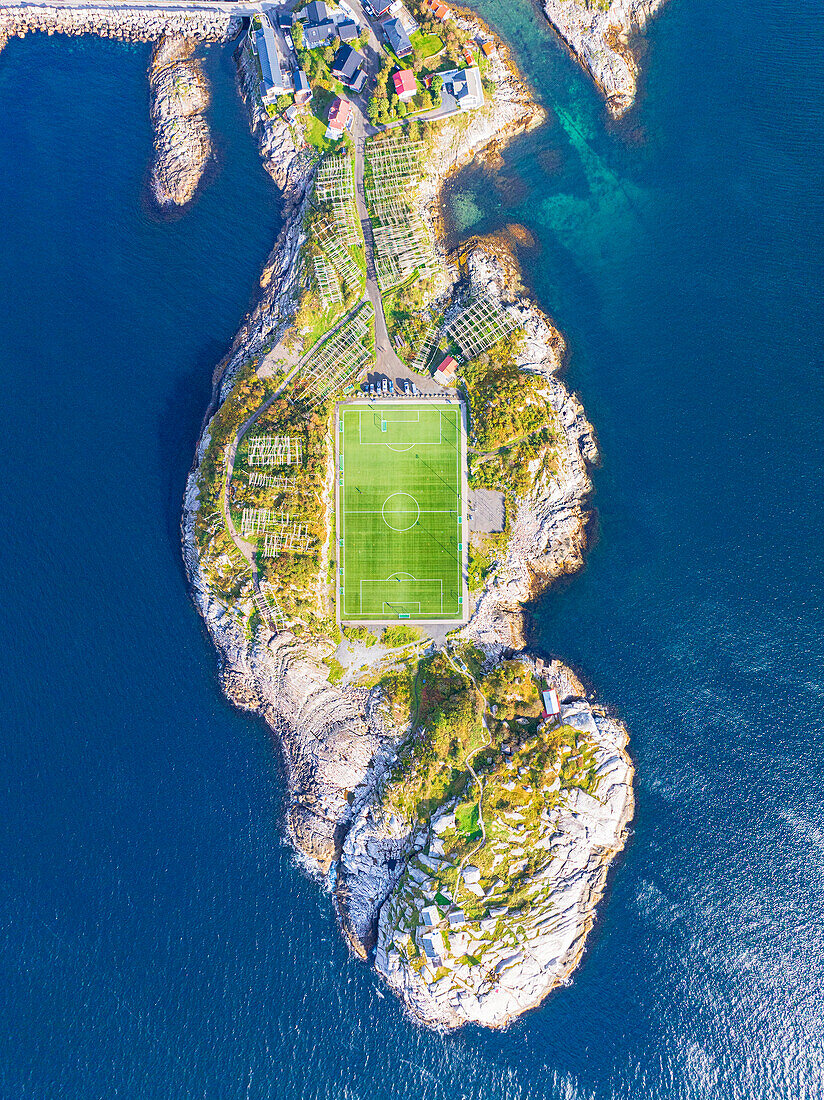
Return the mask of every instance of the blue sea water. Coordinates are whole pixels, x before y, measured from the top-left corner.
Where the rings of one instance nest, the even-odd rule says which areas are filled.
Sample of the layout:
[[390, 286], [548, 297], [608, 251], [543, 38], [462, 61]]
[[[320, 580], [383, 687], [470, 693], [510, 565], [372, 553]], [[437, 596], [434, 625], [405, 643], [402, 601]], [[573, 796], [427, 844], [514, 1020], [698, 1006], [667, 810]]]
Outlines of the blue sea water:
[[525, 1], [480, 0], [480, 10], [505, 36], [550, 115], [547, 126], [510, 146], [497, 173], [468, 168], [445, 201], [453, 237], [523, 225], [534, 243], [520, 247], [526, 285], [563, 331], [570, 347], [568, 376], [599, 432], [604, 462], [596, 477], [599, 532], [585, 571], [531, 609], [535, 646], [568, 659], [628, 723], [639, 777], [634, 837], [615, 869], [585, 958], [572, 983], [501, 1035], [473, 1029], [445, 1038], [412, 1025], [367, 968], [347, 957], [325, 897], [300, 873], [282, 836], [283, 778], [268, 731], [220, 699], [212, 651], [186, 593], [178, 542], [179, 503], [212, 374], [250, 300], [280, 222], [277, 194], [262, 170], [233, 88], [229, 50], [209, 52], [220, 168], [183, 218], [160, 221], [143, 199], [149, 146], [145, 47], [44, 37], [12, 42], [0, 56], [0, 354], [3, 369], [0, 569], [6, 624], [0, 718], [0, 1098], [7, 1100], [340, 1098], [344, 1100], [654, 1100], [824, 1097], [824, 749], [822, 627], [824, 240], [824, 16], [818, 3], [750, 2], [745, 27], [733, 0], [674, 0], [649, 32], [642, 102], [626, 123], [608, 123], [599, 97]]

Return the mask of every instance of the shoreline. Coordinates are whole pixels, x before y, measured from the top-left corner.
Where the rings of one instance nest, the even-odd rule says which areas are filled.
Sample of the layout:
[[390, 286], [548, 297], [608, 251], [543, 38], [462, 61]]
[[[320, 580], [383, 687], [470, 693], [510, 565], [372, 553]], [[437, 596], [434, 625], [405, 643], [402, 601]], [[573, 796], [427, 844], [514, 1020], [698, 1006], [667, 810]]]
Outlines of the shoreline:
[[[447, 255], [439, 213], [444, 188], [457, 170], [476, 157], [493, 160], [513, 137], [545, 120], [500, 39], [476, 16], [462, 8], [453, 17], [459, 28], [496, 44], [489, 62], [496, 93], [484, 109], [444, 120], [429, 134], [424, 175], [414, 189], [413, 212], [429, 230], [438, 267], [431, 292], [447, 320], [465, 308], [470, 293], [486, 297], [519, 335], [505, 351], [520, 382], [523, 405], [544, 408], [542, 432], [520, 490], [507, 487], [507, 528], [465, 624], [443, 640], [387, 650], [333, 682], [338, 625], [323, 618], [332, 558], [334, 457], [330, 436], [318, 437], [322, 541], [304, 593], [311, 612], [276, 625], [263, 613], [255, 561], [243, 562], [227, 502], [236, 450], [247, 424], [259, 415], [249, 396], [259, 392], [269, 406], [301, 370], [294, 360], [295, 318], [305, 281], [305, 245], [316, 163], [297, 146], [288, 125], [259, 108], [245, 51], [236, 54], [238, 83], [265, 166], [285, 197], [284, 224], [261, 274], [261, 293], [214, 372], [212, 393], [187, 484], [181, 521], [184, 562], [196, 604], [216, 648], [222, 689], [234, 705], [261, 715], [278, 738], [288, 777], [287, 831], [306, 871], [331, 886], [341, 928], [354, 954], [368, 958], [419, 1021], [447, 1031], [472, 1022], [499, 1029], [565, 982], [580, 960], [614, 856], [622, 849], [635, 805], [625, 727], [589, 701], [572, 672], [557, 661], [545, 669], [524, 648], [524, 603], [583, 565], [592, 510], [589, 470], [598, 460], [597, 441], [579, 400], [560, 380], [566, 349], [563, 337], [523, 290], [517, 259], [501, 238], [474, 239]], [[468, 751], [458, 793], [446, 796], [423, 820], [398, 805], [426, 772], [425, 758], [416, 759], [420, 703], [414, 721], [387, 683], [411, 673], [428, 661], [478, 713], [475, 720], [488, 730], [485, 759], [472, 768]], [[0, 9], [0, 37], [33, 29], [141, 40], [164, 39], [154, 56], [189, 64], [195, 41], [227, 41], [238, 33], [239, 21], [224, 11], [191, 24], [189, 11], [38, 9], [17, 23]], [[194, 75], [196, 89], [171, 124], [192, 117], [192, 132], [162, 148], [163, 126], [174, 113], [161, 88], [156, 129], [160, 170], [170, 168], [161, 196], [180, 206], [192, 198], [208, 155], [204, 92]], [[418, 887], [437, 871], [441, 947], [434, 948], [417, 924], [426, 897]], [[455, 826], [458, 802], [476, 787], [483, 848]], [[507, 833], [512, 853], [530, 851], [529, 859], [503, 863], [486, 845], [486, 826]], [[554, 722], [539, 719], [542, 678], [557, 688], [561, 701]], [[402, 753], [413, 761], [410, 775], [395, 779]], [[484, 455], [505, 467], [508, 444]], [[506, 686], [513, 677], [519, 686], [514, 704]], [[469, 857], [490, 863], [484, 870], [466, 864]], [[433, 822], [451, 819], [453, 823], [435, 834]], [[506, 718], [521, 707], [531, 718]], [[529, 771], [537, 787], [517, 777]], [[180, 153], [180, 179], [171, 168]], [[494, 806], [483, 792], [498, 790]], [[511, 938], [530, 946], [513, 951]]]
[[[210, 421], [206, 423], [187, 488], [182, 523], [184, 555], [196, 602], [217, 648], [222, 686], [232, 703], [262, 715], [277, 736], [286, 765], [288, 788], [287, 829], [305, 870], [321, 882], [330, 881], [341, 928], [354, 955], [368, 959], [377, 943], [380, 917], [397, 884], [395, 860], [410, 855], [410, 836], [368, 838], [369, 867], [357, 865], [365, 851], [354, 844], [375, 813], [377, 792], [405, 735], [389, 716], [380, 689], [329, 685], [327, 666], [335, 645], [320, 638], [304, 643], [287, 631], [246, 638], [213, 597], [203, 572], [193, 532], [199, 504], [199, 474], [210, 439]], [[469, 275], [519, 316], [529, 331], [523, 367], [541, 370], [564, 435], [562, 468], [548, 490], [519, 506], [508, 551], [491, 582], [481, 594], [460, 637], [479, 648], [492, 668], [511, 652], [523, 659], [523, 602], [582, 565], [593, 489], [586, 470], [598, 461], [596, 438], [579, 402], [556, 377], [564, 367], [565, 343], [558, 332], [522, 291], [516, 258], [497, 244], [477, 240], [461, 246], [467, 268], [461, 276], [445, 251], [437, 216], [443, 188], [454, 172], [476, 156], [491, 157], [514, 135], [542, 123], [546, 113], [530, 99], [522, 79], [506, 65], [510, 96], [491, 121], [469, 128], [457, 145], [448, 133], [436, 140], [419, 193], [420, 211], [435, 231], [436, 248], [450, 286]], [[261, 297], [244, 320], [216, 378], [211, 408], [220, 409], [249, 356], [263, 363], [292, 323], [288, 305], [281, 313], [292, 284], [313, 173], [272, 123], [252, 108], [252, 123], [268, 171], [288, 191], [288, 217], [264, 269]], [[487, 1005], [487, 1018], [451, 1014], [441, 1005], [421, 1008], [419, 987], [402, 989], [379, 960], [378, 969], [420, 1021], [448, 1030], [474, 1019], [496, 1028], [542, 1001], [578, 965], [614, 855], [622, 848], [634, 805], [631, 793], [633, 766], [623, 749], [629, 737], [621, 725], [581, 697], [582, 689], [568, 700], [572, 713], [582, 707], [592, 728], [621, 744], [615, 760], [621, 804], [610, 824], [611, 831], [575, 901], [574, 934], [556, 965], [545, 972], [526, 1002], [516, 1008]], [[585, 843], [578, 854], [587, 867], [591, 858]], [[558, 675], [577, 683], [571, 673], [558, 665]], [[243, 58], [238, 63], [238, 81], [244, 89]]]
[[542, 10], [548, 22], [574, 58], [591, 77], [604, 96], [609, 114], [619, 120], [635, 106], [638, 89], [639, 62], [637, 40], [667, 0], [609, 0], [607, 9], [590, 7], [585, 0], [541, 0]]

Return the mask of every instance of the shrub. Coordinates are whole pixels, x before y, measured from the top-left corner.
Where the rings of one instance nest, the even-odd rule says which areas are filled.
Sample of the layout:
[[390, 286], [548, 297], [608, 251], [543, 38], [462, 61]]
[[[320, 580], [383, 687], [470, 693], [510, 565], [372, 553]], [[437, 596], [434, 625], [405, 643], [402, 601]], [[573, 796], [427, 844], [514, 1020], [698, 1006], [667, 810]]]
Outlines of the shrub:
[[381, 641], [384, 646], [391, 648], [402, 646], [420, 640], [420, 632], [417, 628], [403, 624], [388, 626], [384, 631]]

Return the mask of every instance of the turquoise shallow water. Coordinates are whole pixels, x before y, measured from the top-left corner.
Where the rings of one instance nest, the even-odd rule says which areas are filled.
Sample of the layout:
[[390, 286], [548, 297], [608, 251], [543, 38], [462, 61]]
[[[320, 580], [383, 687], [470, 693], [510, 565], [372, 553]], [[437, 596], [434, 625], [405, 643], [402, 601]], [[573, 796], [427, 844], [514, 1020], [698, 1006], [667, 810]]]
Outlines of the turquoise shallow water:
[[745, 29], [731, 0], [674, 2], [650, 32], [643, 100], [627, 124], [609, 125], [593, 89], [528, 6], [483, 1], [482, 11], [506, 36], [551, 115], [548, 126], [511, 146], [499, 173], [467, 169], [447, 196], [453, 236], [523, 224], [535, 242], [520, 251], [526, 284], [569, 339], [569, 383], [580, 392], [600, 437], [605, 463], [596, 475], [599, 535], [584, 572], [531, 609], [535, 646], [570, 660], [629, 724], [638, 772], [638, 818], [574, 983], [502, 1035], [469, 1030], [448, 1039], [419, 1029], [344, 950], [326, 900], [295, 866], [281, 829], [282, 776], [267, 730], [227, 707], [217, 691], [213, 654], [186, 593], [178, 549], [179, 502], [214, 364], [233, 336], [280, 223], [278, 205], [235, 100], [227, 51], [210, 54], [221, 168], [183, 219], [162, 223], [143, 204], [149, 133], [144, 48], [52, 38], [13, 42], [0, 56], [0, 351], [4, 371], [1, 565], [6, 615], [0, 780], [0, 1096], [12, 1098], [403, 1098], [407, 1100], [821, 1097], [824, 1065], [822, 727], [822, 360], [824, 237], [822, 105], [824, 18], [811, 0], [788, 9], [755, 0]]

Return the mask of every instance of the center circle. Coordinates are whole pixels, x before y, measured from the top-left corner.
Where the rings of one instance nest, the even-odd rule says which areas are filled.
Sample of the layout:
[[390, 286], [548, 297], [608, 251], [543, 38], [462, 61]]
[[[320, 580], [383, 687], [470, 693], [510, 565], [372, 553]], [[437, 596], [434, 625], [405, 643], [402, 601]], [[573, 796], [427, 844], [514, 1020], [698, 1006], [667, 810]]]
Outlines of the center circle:
[[417, 523], [420, 513], [419, 505], [413, 496], [403, 492], [398, 492], [387, 497], [383, 504], [381, 513], [384, 521], [390, 529], [400, 532], [409, 530]]

